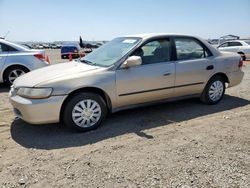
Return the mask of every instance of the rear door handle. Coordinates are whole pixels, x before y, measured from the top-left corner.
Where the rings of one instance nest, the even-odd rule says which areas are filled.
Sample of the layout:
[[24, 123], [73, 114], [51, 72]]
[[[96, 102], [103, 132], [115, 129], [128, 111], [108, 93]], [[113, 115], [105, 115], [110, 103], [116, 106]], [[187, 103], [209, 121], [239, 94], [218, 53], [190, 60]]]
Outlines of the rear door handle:
[[169, 72], [165, 73], [164, 72], [163, 76], [168, 76], [172, 74]]
[[214, 66], [212, 65], [210, 65], [206, 67], [206, 70], [213, 70], [214, 68]]

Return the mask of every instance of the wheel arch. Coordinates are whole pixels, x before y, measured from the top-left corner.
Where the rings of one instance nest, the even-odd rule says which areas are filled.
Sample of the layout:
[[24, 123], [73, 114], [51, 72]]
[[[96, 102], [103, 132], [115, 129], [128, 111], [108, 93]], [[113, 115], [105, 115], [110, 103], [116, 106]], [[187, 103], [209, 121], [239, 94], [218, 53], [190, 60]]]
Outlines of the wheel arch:
[[101, 96], [105, 102], [107, 106], [108, 112], [111, 112], [112, 110], [112, 104], [110, 98], [107, 93], [103, 90], [99, 88], [95, 87], [82, 87], [84, 88], [80, 88], [75, 90], [68, 94], [68, 95], [64, 101], [63, 101], [60, 111], [60, 121], [62, 117], [62, 116], [65, 106], [72, 96], [73, 96], [81, 92], [89, 92], [97, 94]]
[[27, 72], [28, 72], [32, 71], [26, 66], [22, 64], [12, 64], [7, 66], [6, 66], [3, 71], [2, 76], [3, 81], [5, 81], [6, 77], [5, 79], [6, 74], [8, 71], [10, 69], [14, 67], [21, 67], [27, 70]]
[[217, 72], [219, 73], [216, 73], [210, 77], [211, 78], [207, 81], [209, 82], [209, 80], [213, 79], [213, 78], [218, 76], [223, 78], [226, 83], [230, 83], [230, 81], [228, 77], [225, 73], [221, 72]]

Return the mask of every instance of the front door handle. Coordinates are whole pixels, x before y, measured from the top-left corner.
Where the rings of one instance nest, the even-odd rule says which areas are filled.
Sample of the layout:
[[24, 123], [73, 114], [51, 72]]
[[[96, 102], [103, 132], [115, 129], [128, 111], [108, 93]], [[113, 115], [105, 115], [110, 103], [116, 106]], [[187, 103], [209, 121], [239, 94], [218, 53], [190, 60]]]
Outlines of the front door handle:
[[210, 65], [206, 67], [206, 70], [213, 70], [214, 68], [214, 66], [212, 65]]

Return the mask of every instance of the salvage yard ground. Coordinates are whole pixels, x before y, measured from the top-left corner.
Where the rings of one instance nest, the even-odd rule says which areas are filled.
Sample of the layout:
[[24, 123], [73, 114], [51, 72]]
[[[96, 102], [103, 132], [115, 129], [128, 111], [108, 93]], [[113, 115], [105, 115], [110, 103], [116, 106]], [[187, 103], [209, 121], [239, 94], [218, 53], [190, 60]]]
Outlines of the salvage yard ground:
[[[245, 73], [245, 78], [239, 86], [227, 90], [224, 99], [217, 105], [208, 106], [200, 103], [198, 99], [192, 99], [155, 105], [148, 107], [119, 112], [109, 116], [103, 125], [97, 130], [85, 133], [74, 133], [58, 124], [33, 126], [15, 118], [8, 100], [8, 88], [0, 84], [0, 187], [122, 187], [246, 187], [250, 187], [250, 73], [250, 65], [245, 65], [243, 69]], [[47, 51], [52, 62], [60, 62], [59, 50]], [[52, 57], [51, 53], [58, 54]]]

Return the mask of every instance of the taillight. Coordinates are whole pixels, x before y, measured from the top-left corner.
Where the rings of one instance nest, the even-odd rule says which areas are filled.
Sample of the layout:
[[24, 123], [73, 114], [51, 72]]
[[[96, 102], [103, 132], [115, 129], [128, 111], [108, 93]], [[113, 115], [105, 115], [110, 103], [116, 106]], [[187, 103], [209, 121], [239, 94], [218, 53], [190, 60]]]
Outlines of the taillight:
[[34, 56], [39, 59], [41, 60], [45, 60], [45, 55], [43, 54], [35, 54]]
[[243, 65], [243, 60], [241, 58], [238, 65], [238, 66], [240, 69]]

